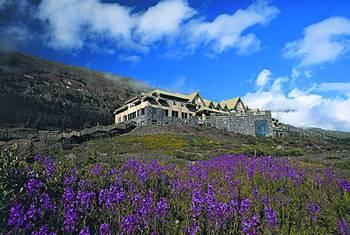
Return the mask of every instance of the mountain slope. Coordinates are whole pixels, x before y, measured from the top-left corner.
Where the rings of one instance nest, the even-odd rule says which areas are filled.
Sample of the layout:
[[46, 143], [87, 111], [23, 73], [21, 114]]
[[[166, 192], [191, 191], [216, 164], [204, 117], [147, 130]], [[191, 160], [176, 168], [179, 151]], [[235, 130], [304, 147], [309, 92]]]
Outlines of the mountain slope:
[[113, 115], [113, 111], [117, 108], [127, 99], [141, 91], [149, 90], [145, 85], [130, 79], [88, 70], [83, 68], [75, 67], [49, 61], [15, 52], [0, 51], [0, 127], [24, 127], [46, 129], [79, 128], [100, 124], [111, 124], [114, 120]]

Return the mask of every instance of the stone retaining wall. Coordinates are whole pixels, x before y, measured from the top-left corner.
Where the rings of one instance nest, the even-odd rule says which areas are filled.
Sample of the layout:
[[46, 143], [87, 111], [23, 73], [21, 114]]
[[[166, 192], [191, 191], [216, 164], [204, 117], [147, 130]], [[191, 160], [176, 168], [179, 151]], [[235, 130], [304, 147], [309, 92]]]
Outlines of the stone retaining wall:
[[243, 114], [239, 114], [233, 113], [225, 115], [219, 115], [213, 114], [205, 120], [200, 120], [199, 117], [193, 117], [186, 119], [179, 118], [166, 116], [165, 110], [151, 107], [146, 107], [144, 111], [144, 115], [139, 116], [133, 119], [129, 120], [135, 122], [137, 126], [162, 125], [183, 125], [185, 124], [193, 126], [201, 125], [210, 126], [218, 129], [222, 129], [230, 132], [239, 133], [256, 136], [256, 135], [267, 136], [273, 136], [272, 120], [270, 111], [260, 111], [256, 113], [251, 112]]
[[272, 120], [270, 111], [264, 111], [256, 113], [250, 112], [243, 114], [236, 114], [232, 113], [228, 115], [217, 115], [213, 114], [205, 121], [213, 127], [231, 132], [241, 133], [243, 134], [256, 136], [259, 131], [257, 129], [259, 125], [259, 121], [263, 121], [262, 124], [266, 120], [266, 126], [264, 131], [267, 134], [262, 134], [262, 136], [272, 136], [273, 134]]

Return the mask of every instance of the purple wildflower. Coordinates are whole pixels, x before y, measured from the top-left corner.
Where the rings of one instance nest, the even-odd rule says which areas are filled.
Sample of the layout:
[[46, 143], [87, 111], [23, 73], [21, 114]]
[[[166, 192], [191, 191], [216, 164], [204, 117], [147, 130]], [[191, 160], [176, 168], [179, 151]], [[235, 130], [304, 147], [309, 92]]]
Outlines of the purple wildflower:
[[315, 222], [316, 216], [320, 211], [321, 209], [319, 205], [315, 203], [311, 203], [308, 205], [308, 209], [311, 221], [314, 222]]
[[100, 205], [104, 205], [107, 209], [112, 209], [114, 208], [122, 202], [123, 202], [125, 197], [125, 193], [123, 189], [118, 187], [114, 185], [112, 185], [108, 190], [106, 189], [102, 189], [99, 194], [99, 203]]
[[145, 168], [144, 164], [142, 164], [137, 168], [136, 173], [136, 174], [140, 182], [143, 183], [147, 180], [147, 176], [146, 167]]
[[239, 211], [241, 215], [242, 214], [245, 214], [250, 208], [250, 199], [248, 198], [244, 198], [241, 202]]
[[77, 202], [79, 206], [79, 210], [82, 212], [90, 208], [91, 208], [93, 202], [95, 198], [95, 193], [93, 192], [78, 191], [77, 196]]
[[40, 201], [41, 207], [47, 210], [51, 209], [51, 205], [50, 196], [46, 193], [42, 193], [40, 197]]
[[78, 218], [76, 211], [74, 208], [74, 207], [71, 206], [70, 208], [66, 209], [65, 216], [63, 224], [63, 226], [62, 230], [65, 232], [75, 232], [76, 230], [76, 226]]
[[244, 218], [242, 222], [242, 230], [245, 234], [249, 235], [253, 235], [257, 234], [257, 227], [258, 227], [260, 223], [260, 219], [259, 216], [255, 215], [253, 217], [249, 218]]
[[232, 215], [233, 212], [238, 210], [238, 201], [234, 199], [230, 199], [229, 204], [229, 211]]
[[55, 173], [56, 169], [54, 162], [48, 158], [46, 158], [45, 161], [45, 174], [47, 178], [51, 178]]
[[38, 211], [34, 203], [32, 203], [26, 213], [25, 218], [26, 221], [35, 221], [39, 215], [38, 216]]
[[56, 235], [56, 233], [52, 232], [49, 231], [48, 225], [44, 225], [40, 227], [40, 229], [31, 233], [33, 235]]
[[121, 222], [121, 229], [122, 233], [131, 234], [133, 234], [135, 227], [136, 223], [136, 219], [134, 215], [130, 214], [132, 215], [125, 216], [127, 217], [122, 217]]
[[79, 188], [82, 190], [86, 190], [87, 189], [89, 185], [88, 181], [81, 179], [80, 179], [78, 183]]
[[204, 199], [201, 194], [200, 191], [194, 191], [192, 194], [192, 203], [191, 207], [192, 217], [195, 218], [199, 217], [204, 203]]
[[64, 191], [63, 196], [64, 207], [66, 208], [67, 207], [71, 207], [72, 205], [75, 201], [75, 195], [74, 191], [70, 188], [66, 188]]
[[84, 227], [79, 233], [79, 235], [90, 235], [90, 232], [88, 227]]
[[273, 208], [267, 207], [265, 207], [265, 212], [266, 222], [270, 228], [274, 228], [277, 224], [277, 217], [275, 211], [274, 212]]
[[345, 192], [350, 193], [350, 185], [349, 181], [348, 183], [346, 179], [343, 179], [339, 180], [339, 186], [341, 190]]
[[156, 208], [156, 214], [158, 218], [162, 218], [168, 213], [169, 207], [169, 206], [165, 198], [163, 198], [157, 203]]
[[20, 203], [15, 203], [11, 208], [10, 210], [8, 222], [8, 225], [13, 226], [17, 230], [23, 226], [24, 222], [24, 209]]
[[340, 219], [338, 221], [338, 226], [339, 234], [342, 235], [348, 235], [350, 234], [350, 230], [348, 225], [344, 218]]
[[40, 180], [36, 179], [32, 178], [34, 179], [30, 179], [26, 182], [25, 187], [29, 195], [36, 194], [34, 193], [38, 192], [43, 185], [43, 184]]
[[108, 223], [104, 223], [100, 225], [100, 235], [109, 235], [111, 234], [110, 225]]
[[90, 170], [90, 173], [94, 175], [100, 175], [102, 173], [103, 169], [102, 165], [100, 163], [96, 163]]
[[140, 226], [143, 228], [147, 226], [152, 214], [153, 208], [153, 201], [151, 196], [149, 195], [148, 195], [142, 199], [138, 206], [137, 211], [137, 218], [139, 222], [140, 220]]
[[77, 178], [77, 173], [75, 169], [73, 169], [71, 170], [65, 174], [64, 179], [64, 185], [67, 186], [71, 186], [76, 182]]
[[191, 223], [187, 229], [188, 234], [193, 235], [197, 234], [197, 233], [199, 230], [199, 226], [197, 224], [193, 223]]

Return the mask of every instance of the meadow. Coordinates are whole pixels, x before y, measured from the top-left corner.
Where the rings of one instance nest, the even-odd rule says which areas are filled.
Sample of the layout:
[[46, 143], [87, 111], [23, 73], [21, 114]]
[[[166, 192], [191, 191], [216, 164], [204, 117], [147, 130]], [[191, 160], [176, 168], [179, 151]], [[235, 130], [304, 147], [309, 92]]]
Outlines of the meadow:
[[18, 158], [14, 152], [6, 151], [1, 154], [1, 190], [3, 194], [1, 200], [1, 232], [6, 234], [194, 234], [349, 234], [350, 210], [350, 184], [345, 178], [329, 169], [318, 171], [299, 165], [296, 161], [266, 157], [253, 157], [245, 155], [222, 155], [211, 159], [177, 164], [159, 161], [143, 161], [130, 159], [113, 165], [99, 162], [83, 164], [73, 161], [53, 160], [49, 157], [37, 155], [33, 157]]

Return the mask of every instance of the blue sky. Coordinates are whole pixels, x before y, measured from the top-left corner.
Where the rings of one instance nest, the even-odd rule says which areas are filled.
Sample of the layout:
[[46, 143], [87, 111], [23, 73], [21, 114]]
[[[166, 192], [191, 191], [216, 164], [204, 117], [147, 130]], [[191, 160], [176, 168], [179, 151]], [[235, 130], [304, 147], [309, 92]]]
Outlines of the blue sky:
[[187, 0], [141, 1], [137, 0], [110, 1], [88, 0], [46, 0], [40, 1], [18, 0], [0, 0], [0, 43], [4, 47], [61, 62], [130, 77], [144, 82], [152, 86], [179, 92], [188, 93], [197, 90], [206, 98], [218, 101], [240, 95], [249, 106], [272, 110], [274, 116], [284, 122], [303, 127], [313, 126], [339, 130], [350, 130], [350, 2], [346, 0], [325, 0], [319, 1], [301, 0], [296, 4], [294, 0], [260, 0], [256, 1], [240, 0]]

